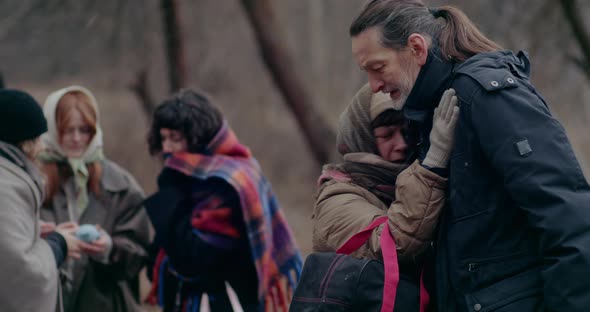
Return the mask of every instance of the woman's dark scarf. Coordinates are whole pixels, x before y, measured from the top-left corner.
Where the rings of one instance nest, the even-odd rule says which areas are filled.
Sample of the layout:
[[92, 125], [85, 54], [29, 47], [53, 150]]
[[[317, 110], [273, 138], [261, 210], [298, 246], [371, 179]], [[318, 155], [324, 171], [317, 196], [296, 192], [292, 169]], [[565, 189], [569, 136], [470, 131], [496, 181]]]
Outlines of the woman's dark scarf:
[[329, 164], [324, 166], [319, 182], [320, 185], [325, 182], [334, 179], [340, 182], [349, 182], [359, 186], [371, 192], [387, 205], [390, 205], [395, 199], [395, 188], [397, 177], [401, 172], [408, 167], [408, 164], [398, 164], [385, 161], [379, 156], [367, 153], [349, 153], [344, 156], [344, 161], [337, 164]]

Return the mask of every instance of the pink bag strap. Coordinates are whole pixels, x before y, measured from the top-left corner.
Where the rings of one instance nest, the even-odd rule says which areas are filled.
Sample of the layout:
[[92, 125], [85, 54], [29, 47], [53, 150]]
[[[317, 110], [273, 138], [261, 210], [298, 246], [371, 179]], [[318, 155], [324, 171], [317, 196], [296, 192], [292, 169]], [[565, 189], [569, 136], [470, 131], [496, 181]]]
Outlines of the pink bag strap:
[[[381, 312], [390, 312], [394, 311], [395, 300], [397, 291], [397, 287], [399, 283], [399, 271], [397, 254], [395, 242], [386, 223], [381, 234], [380, 242], [384, 261], [385, 277], [383, 291], [383, 300], [381, 310]], [[387, 221], [387, 216], [384, 217]]]
[[[394, 311], [395, 301], [397, 291], [397, 287], [399, 283], [399, 271], [396, 247], [395, 242], [389, 230], [389, 226], [385, 226], [381, 234], [380, 241], [383, 258], [385, 275], [382, 300], [381, 312], [390, 312]], [[382, 224], [387, 224], [388, 216], [382, 216], [375, 219], [371, 224], [361, 231], [357, 233], [347, 240], [336, 252], [340, 254], [346, 254], [348, 255], [357, 250], [368, 241], [374, 229]], [[425, 312], [429, 301], [429, 296], [424, 285], [422, 272], [420, 280], [420, 312]]]
[[423, 268], [421, 273], [420, 280], [420, 312], [425, 312], [430, 300], [430, 296], [427, 291], [425, 287], [424, 280], [424, 270]]
[[360, 248], [364, 244], [368, 241], [374, 229], [380, 225], [385, 223], [388, 221], [387, 216], [381, 216], [383, 217], [376, 218], [371, 224], [361, 231], [357, 233], [347, 240], [336, 252], [336, 253], [349, 255]]

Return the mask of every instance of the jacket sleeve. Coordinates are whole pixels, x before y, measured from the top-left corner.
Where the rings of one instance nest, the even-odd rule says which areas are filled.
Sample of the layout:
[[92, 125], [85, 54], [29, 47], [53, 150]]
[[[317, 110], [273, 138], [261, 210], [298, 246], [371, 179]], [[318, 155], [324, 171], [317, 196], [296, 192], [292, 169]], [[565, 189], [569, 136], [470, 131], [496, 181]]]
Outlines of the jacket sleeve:
[[33, 193], [28, 188], [16, 186], [11, 179], [6, 178], [4, 174], [0, 180], [0, 199], [1, 203], [0, 216], [0, 254], [2, 255], [0, 277], [3, 285], [0, 292], [0, 302], [2, 302], [2, 310], [23, 311], [33, 311], [39, 309], [38, 304], [51, 302], [55, 303], [57, 297], [58, 273], [54, 256], [49, 245], [39, 235], [39, 228], [36, 229], [34, 200], [24, 200]]
[[50, 247], [53, 253], [57, 266], [59, 268], [64, 261], [67, 255], [67, 244], [64, 238], [60, 233], [56, 232], [52, 232], [44, 238]]
[[[343, 182], [328, 181], [323, 184], [318, 191], [318, 195], [316, 201], [312, 218], [313, 222], [313, 250], [317, 252], [334, 252], [342, 245], [353, 235], [362, 230], [367, 226], [376, 218], [385, 215], [385, 209], [377, 206], [369, 202], [366, 198], [368, 191], [364, 190], [358, 186]], [[380, 226], [374, 230], [368, 243], [363, 246], [352, 255], [361, 258], [369, 258], [378, 259], [382, 258], [379, 239], [383, 226]]]
[[396, 199], [391, 205], [387, 213], [391, 232], [396, 241], [399, 257], [408, 259], [418, 255], [432, 239], [433, 233], [438, 221], [441, 210], [445, 203], [445, 194], [448, 180], [421, 166], [417, 160], [412, 165], [400, 173], [396, 182]]
[[590, 267], [590, 190], [562, 126], [550, 113], [542, 98], [525, 86], [502, 91], [476, 94], [471, 113], [472, 122], [483, 153], [504, 182], [505, 187], [516, 206], [524, 210], [528, 224], [539, 236], [539, 251], [544, 259], [544, 268], [541, 275], [544, 280], [544, 299], [549, 311], [586, 311], [590, 303], [590, 279], [584, 278]]
[[137, 276], [144, 265], [147, 257], [147, 250], [150, 240], [150, 223], [143, 206], [144, 195], [138, 186], [133, 182], [127, 192], [121, 200], [116, 210], [118, 213], [111, 233], [112, 245], [112, 250], [107, 265], [96, 261], [96, 265], [104, 270], [108, 273], [123, 279], [129, 279]]
[[[146, 208], [156, 231], [156, 245], [164, 249], [175, 269], [183, 275], [194, 277], [204, 273], [222, 270], [226, 264], [240, 257], [240, 253], [248, 252], [246, 238], [242, 237], [235, 242], [235, 248], [225, 249], [217, 247], [202, 239], [191, 223], [192, 206], [189, 201], [185, 200], [185, 194], [173, 188], [166, 188], [151, 196], [146, 201]], [[228, 200], [228, 197], [238, 196], [230, 185], [216, 187], [209, 197], [215, 196], [221, 200], [210, 201], [220, 207], [231, 208], [233, 213], [239, 213], [239, 216], [234, 215], [235, 220], [241, 220], [241, 212], [238, 200]], [[208, 207], [209, 210], [217, 207]]]
[[[422, 167], [416, 162], [410, 167], [403, 171], [398, 178], [396, 189], [396, 199], [389, 208], [376, 206], [366, 198], [372, 194], [358, 186], [342, 182], [328, 182], [319, 189], [313, 216], [313, 250], [318, 251], [335, 251], [353, 235], [362, 230], [371, 223], [374, 219], [387, 213], [389, 219], [389, 223], [399, 256], [410, 258], [417, 254], [431, 237], [441, 208], [444, 204], [444, 191], [447, 180]], [[384, 226], [380, 226], [375, 229], [368, 243], [352, 255], [359, 257], [365, 257], [377, 259], [381, 258], [380, 236]]]

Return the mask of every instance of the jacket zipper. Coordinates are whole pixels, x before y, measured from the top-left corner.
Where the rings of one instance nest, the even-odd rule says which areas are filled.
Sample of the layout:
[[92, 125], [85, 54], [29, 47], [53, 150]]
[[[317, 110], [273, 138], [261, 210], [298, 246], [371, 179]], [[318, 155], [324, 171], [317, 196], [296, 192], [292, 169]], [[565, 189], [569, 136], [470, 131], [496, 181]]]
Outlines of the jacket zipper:
[[512, 254], [501, 256], [485, 259], [484, 260], [471, 262], [467, 264], [467, 268], [469, 272], [475, 272], [480, 265], [483, 265], [508, 259], [513, 258], [520, 255], [528, 253], [525, 251], [522, 252], [520, 252]]

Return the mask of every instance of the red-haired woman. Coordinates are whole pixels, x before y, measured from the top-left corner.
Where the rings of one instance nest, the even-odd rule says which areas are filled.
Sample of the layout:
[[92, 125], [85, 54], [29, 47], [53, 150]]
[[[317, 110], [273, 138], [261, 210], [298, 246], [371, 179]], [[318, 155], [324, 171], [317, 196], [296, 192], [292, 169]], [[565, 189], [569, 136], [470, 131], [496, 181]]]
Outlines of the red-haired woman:
[[87, 224], [98, 225], [100, 236], [96, 241], [81, 244], [81, 249], [85, 255], [78, 261], [67, 263], [62, 270], [62, 285], [65, 311], [134, 311], [139, 309], [139, 287], [138, 274], [143, 265], [149, 240], [149, 221], [142, 208], [143, 192], [133, 177], [126, 171], [104, 157], [102, 147], [102, 132], [99, 124], [97, 102], [89, 90], [79, 86], [71, 86], [54, 92], [48, 96], [44, 106], [44, 113], [48, 123], [48, 131], [43, 137], [47, 149], [40, 155], [47, 180], [47, 194], [41, 216], [46, 223], [45, 228], [50, 229], [52, 224]]

